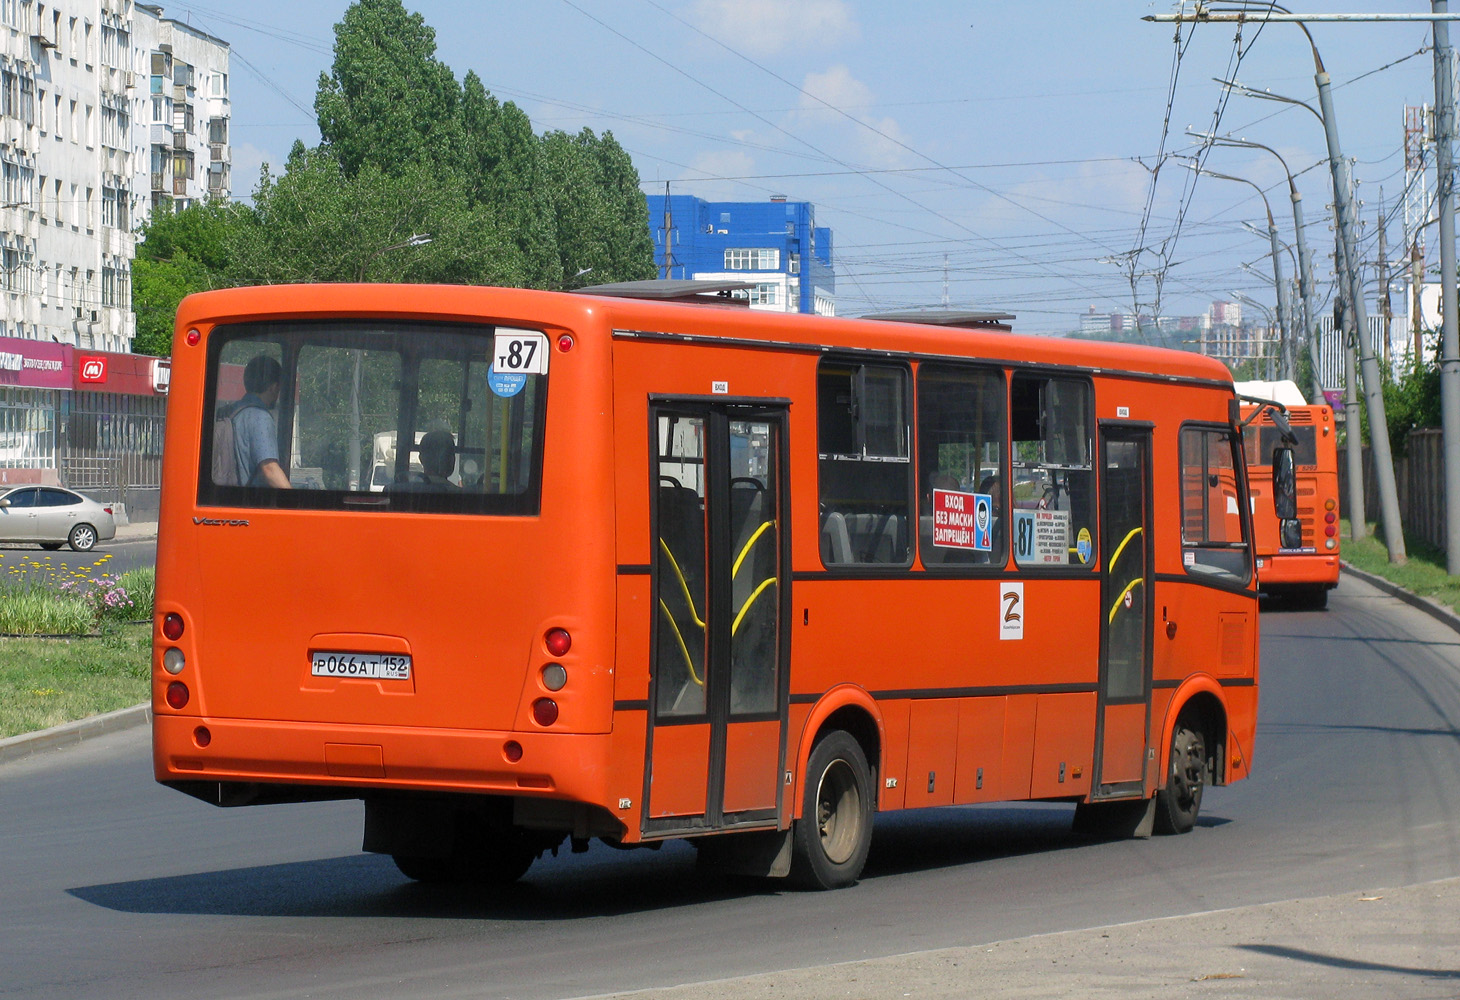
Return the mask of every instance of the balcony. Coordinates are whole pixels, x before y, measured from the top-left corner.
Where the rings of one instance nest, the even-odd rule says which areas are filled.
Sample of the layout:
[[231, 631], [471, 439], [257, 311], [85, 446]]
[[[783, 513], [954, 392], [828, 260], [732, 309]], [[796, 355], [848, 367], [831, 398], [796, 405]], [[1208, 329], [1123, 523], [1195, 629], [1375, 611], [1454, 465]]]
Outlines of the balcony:
[[188, 178], [175, 177], [173, 181], [173, 195], [176, 197], [185, 197], [188, 193]]
[[154, 192], [161, 192], [165, 190], [165, 181], [164, 174], [160, 172], [151, 172], [151, 190]]
[[172, 148], [177, 151], [186, 151], [188, 148], [188, 133], [184, 131], [174, 131], [172, 134]]

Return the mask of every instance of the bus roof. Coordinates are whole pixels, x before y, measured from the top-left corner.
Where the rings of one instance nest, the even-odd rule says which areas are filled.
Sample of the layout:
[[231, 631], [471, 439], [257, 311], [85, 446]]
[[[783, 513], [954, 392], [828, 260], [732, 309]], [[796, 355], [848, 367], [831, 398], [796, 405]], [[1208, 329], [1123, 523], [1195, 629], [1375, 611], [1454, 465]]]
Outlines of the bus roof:
[[335, 283], [255, 286], [196, 293], [184, 299], [178, 310], [179, 327], [198, 322], [240, 322], [284, 319], [391, 318], [425, 318], [457, 322], [477, 319], [511, 325], [553, 324], [569, 328], [590, 327], [596, 322], [620, 331], [737, 340], [808, 350], [867, 350], [891, 353], [983, 358], [996, 363], [1057, 365], [1231, 383], [1231, 374], [1222, 362], [1196, 353], [1141, 345], [1027, 335], [955, 327], [722, 308], [587, 294], [461, 285]]

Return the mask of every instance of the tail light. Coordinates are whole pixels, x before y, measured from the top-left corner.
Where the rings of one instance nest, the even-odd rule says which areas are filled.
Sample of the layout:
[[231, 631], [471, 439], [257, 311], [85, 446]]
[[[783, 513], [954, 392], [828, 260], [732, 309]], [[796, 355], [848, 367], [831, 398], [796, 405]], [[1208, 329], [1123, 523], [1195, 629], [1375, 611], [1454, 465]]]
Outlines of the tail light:
[[189, 690], [183, 682], [173, 681], [168, 685], [165, 696], [167, 704], [176, 711], [185, 707], [188, 703], [190, 696]]
[[167, 639], [174, 641], [180, 639], [184, 631], [184, 622], [181, 616], [174, 611], [165, 615], [162, 624], [162, 632]]
[[109, 515], [113, 515], [113, 510], [111, 506], [107, 506], [103, 508], [105, 512]]
[[572, 640], [570, 633], [562, 628], [554, 628], [547, 631], [544, 636], [544, 645], [552, 657], [559, 658], [565, 656], [571, 648]]
[[539, 698], [532, 704], [532, 713], [534, 721], [539, 725], [545, 727], [550, 726], [557, 721], [559, 711], [557, 703], [551, 698]]
[[1337, 533], [1337, 526], [1330, 524], [1325, 526], [1324, 532], [1327, 537], [1334, 537]]

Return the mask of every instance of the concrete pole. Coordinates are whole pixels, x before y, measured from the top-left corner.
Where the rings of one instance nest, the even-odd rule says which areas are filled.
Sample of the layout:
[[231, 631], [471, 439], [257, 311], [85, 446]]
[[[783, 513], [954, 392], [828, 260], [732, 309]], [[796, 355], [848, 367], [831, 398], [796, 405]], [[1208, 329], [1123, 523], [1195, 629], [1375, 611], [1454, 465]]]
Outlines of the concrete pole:
[[[1343, 350], [1345, 377], [1345, 450], [1348, 472], [1348, 494], [1345, 509], [1350, 521], [1350, 540], [1356, 542], [1367, 536], [1362, 448], [1361, 422], [1357, 391], [1357, 371], [1355, 352], [1350, 337]], [[1340, 283], [1335, 310], [1334, 334], [1343, 343], [1343, 330], [1351, 323], [1351, 315], [1347, 308], [1347, 294]]]
[[[1451, 576], [1460, 574], [1460, 312], [1457, 308], [1457, 278], [1453, 144], [1455, 128], [1454, 87], [1452, 72], [1452, 54], [1447, 20], [1435, 20], [1433, 29], [1436, 103], [1436, 154], [1443, 321], [1440, 378], [1444, 462], [1447, 571]], [[1447, 13], [1448, 0], [1432, 0], [1433, 13]]]
[[1329, 77], [1314, 48], [1313, 53], [1318, 66], [1315, 76], [1324, 123], [1333, 180], [1335, 208], [1345, 260], [1345, 276], [1350, 290], [1348, 298], [1358, 336], [1359, 365], [1362, 374], [1363, 390], [1369, 421], [1371, 454], [1373, 459], [1385, 541], [1391, 563], [1403, 564], [1407, 558], [1399, 507], [1379, 368], [1367, 335], [1368, 326], [1354, 232], [1354, 211], [1349, 167], [1341, 152]]
[[1320, 404], [1325, 400], [1320, 370], [1319, 328], [1314, 286], [1311, 255], [1306, 244], [1301, 196], [1294, 184], [1290, 192], [1293, 208], [1298, 253], [1299, 289], [1303, 307], [1304, 338], [1307, 344], [1311, 365], [1312, 390], [1311, 403]]
[[1292, 312], [1286, 283], [1284, 279], [1281, 264], [1281, 249], [1273, 216], [1268, 210], [1268, 229], [1272, 252], [1276, 298], [1276, 312], [1279, 335], [1279, 348], [1280, 378], [1293, 379], [1292, 328]]

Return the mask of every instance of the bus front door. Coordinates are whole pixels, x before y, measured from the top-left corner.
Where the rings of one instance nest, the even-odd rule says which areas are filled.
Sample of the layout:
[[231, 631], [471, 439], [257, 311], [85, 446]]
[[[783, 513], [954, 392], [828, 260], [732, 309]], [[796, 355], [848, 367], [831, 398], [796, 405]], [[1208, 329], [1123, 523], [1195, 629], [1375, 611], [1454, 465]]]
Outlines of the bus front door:
[[1122, 797], [1141, 793], [1144, 787], [1152, 671], [1153, 571], [1151, 537], [1151, 430], [1147, 427], [1124, 422], [1101, 425], [1103, 537], [1104, 567], [1102, 578], [1101, 651], [1093, 797]]
[[787, 695], [787, 591], [783, 583], [788, 556], [783, 509], [786, 483], [784, 407], [716, 401], [668, 401], [653, 405], [651, 540], [653, 544], [650, 713], [643, 816], [645, 834], [775, 825], [782, 807]]

